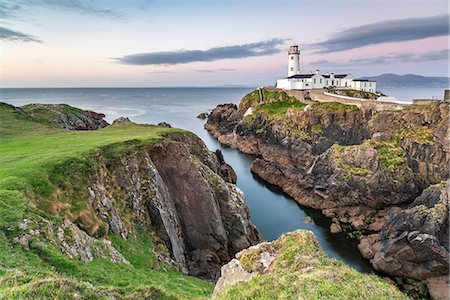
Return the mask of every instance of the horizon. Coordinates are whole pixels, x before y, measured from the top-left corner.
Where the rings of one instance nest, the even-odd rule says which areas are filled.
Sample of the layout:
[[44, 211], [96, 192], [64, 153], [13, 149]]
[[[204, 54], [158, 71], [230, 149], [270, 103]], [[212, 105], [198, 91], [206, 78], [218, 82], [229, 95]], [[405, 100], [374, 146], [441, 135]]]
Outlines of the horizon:
[[[249, 88], [254, 89], [262, 85], [239, 85], [226, 84], [222, 85], [198, 86], [193, 85], [189, 86], [128, 86], [57, 86], [33, 86], [11, 87], [0, 87], [0, 91], [2, 89], [123, 89], [127, 88], [146, 89], [155, 88], [153, 89], [164, 88], [178, 88], [182, 89], [191, 88], [215, 88], [215, 89], [219, 88], [228, 89], [226, 88], [234, 89], [244, 89]], [[422, 77], [429, 78], [446, 78], [450, 81], [450, 77], [444, 76], [424, 76], [422, 75], [409, 73], [407, 74], [384, 73], [379, 75], [369, 76], [361, 76], [361, 78], [368, 77], [376, 77], [386, 75], [395, 75], [400, 77], [409, 75]], [[446, 87], [441, 87], [429, 87], [432, 88], [439, 88], [446, 89]], [[264, 87], [271, 87], [269, 84]]]
[[[303, 74], [319, 68], [323, 72], [350, 73], [358, 77], [376, 76], [385, 73], [440, 77], [449, 77], [449, 18], [447, 1], [440, 0], [407, 2], [402, 0], [384, 2], [347, 0], [335, 1], [281, 1], [265, 1], [255, 6], [255, 0], [219, 2], [213, 3], [203, 0], [185, 2], [138, 0], [125, 3], [102, 1], [5, 0], [0, 7], [1, 68], [0, 88], [17, 88], [134, 87], [138, 88], [201, 87], [223, 87], [229, 85], [243, 88], [275, 84], [276, 79], [286, 77], [288, 46], [294, 42], [299, 44], [301, 52], [300, 65]], [[302, 23], [307, 25], [305, 30], [298, 30]]]

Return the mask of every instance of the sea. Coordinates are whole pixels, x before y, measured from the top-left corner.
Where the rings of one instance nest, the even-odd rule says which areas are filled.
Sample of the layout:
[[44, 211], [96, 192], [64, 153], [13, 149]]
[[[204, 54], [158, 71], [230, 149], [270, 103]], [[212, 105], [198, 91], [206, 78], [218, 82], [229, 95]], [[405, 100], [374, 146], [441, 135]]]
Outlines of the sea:
[[[316, 236], [322, 248], [329, 256], [341, 261], [361, 272], [373, 272], [372, 266], [361, 255], [357, 249], [357, 242], [342, 233], [334, 234], [329, 233], [330, 220], [317, 211], [302, 206], [297, 203], [278, 188], [262, 181], [250, 172], [250, 166], [255, 157], [221, 145], [203, 127], [205, 122], [195, 117], [200, 113], [210, 111], [219, 104], [226, 103], [233, 103], [237, 104], [244, 95], [253, 90], [253, 88], [1, 88], [0, 93], [0, 101], [19, 106], [30, 103], [63, 103], [90, 110], [106, 114], [106, 120], [110, 122], [119, 117], [128, 117], [136, 123], [147, 123], [156, 124], [163, 121], [168, 123], [175, 127], [182, 128], [193, 132], [202, 139], [210, 150], [221, 149], [227, 162], [233, 167], [238, 176], [237, 185], [245, 194], [248, 204], [252, 221], [258, 228], [266, 240], [271, 241], [277, 238], [284, 233], [298, 229], [304, 229], [312, 231]], [[396, 97], [399, 101], [408, 102], [415, 98], [430, 98], [434, 96], [442, 97], [445, 89], [397, 88], [383, 91], [387, 94]], [[310, 217], [313, 221], [311, 222], [305, 217]]]

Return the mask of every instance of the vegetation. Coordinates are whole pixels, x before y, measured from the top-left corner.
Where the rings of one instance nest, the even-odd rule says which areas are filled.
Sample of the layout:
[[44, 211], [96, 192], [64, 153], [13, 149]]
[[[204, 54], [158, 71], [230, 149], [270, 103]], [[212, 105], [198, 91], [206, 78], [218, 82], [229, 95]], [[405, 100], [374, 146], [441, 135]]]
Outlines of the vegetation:
[[240, 260], [245, 269], [253, 271], [262, 269], [258, 257], [264, 250], [276, 257], [274, 264], [268, 273], [261, 273], [253, 278], [248, 282], [234, 284], [219, 295], [219, 299], [405, 299], [404, 295], [394, 287], [376, 275], [362, 274], [340, 262], [330, 258], [321, 250], [313, 234], [307, 231], [298, 231], [288, 234], [274, 242], [258, 248], [250, 248], [245, 250]]
[[273, 90], [266, 88], [261, 89], [262, 99], [259, 90], [255, 90], [244, 96], [239, 105], [239, 108], [245, 110], [249, 107], [255, 107], [262, 104], [268, 104], [280, 102], [299, 102], [296, 98], [288, 95], [285, 91]]
[[314, 110], [327, 111], [346, 111], [350, 112], [357, 111], [359, 110], [357, 106], [356, 105], [352, 105], [346, 104], [339, 102], [317, 102], [312, 105]]
[[257, 108], [265, 111], [268, 113], [273, 116], [284, 116], [290, 108], [301, 108], [306, 106], [307, 105], [303, 103], [298, 101], [294, 102], [282, 101], [281, 102], [265, 103], [261, 105]]
[[374, 143], [374, 146], [377, 151], [377, 155], [379, 163], [381, 167], [385, 168], [391, 172], [395, 172], [397, 170], [398, 166], [403, 165], [406, 161], [406, 152], [397, 142], [393, 141], [379, 141]]
[[[65, 256], [51, 239], [54, 228], [58, 227], [68, 215], [78, 220], [81, 227], [85, 226], [86, 231], [102, 235], [101, 222], [96, 216], [82, 213], [88, 211], [88, 203], [76, 185], [86, 179], [95, 167], [95, 155], [101, 151], [106, 158], [112, 159], [121, 153], [132, 152], [161, 138], [166, 134], [178, 130], [148, 125], [121, 124], [94, 131], [70, 131], [57, 128], [49, 124], [43, 116], [38, 122], [10, 106], [0, 103], [0, 287], [0, 299], [40, 298], [75, 299], [104, 299], [114, 297], [118, 299], [134, 299], [139, 298], [156, 299], [201, 298], [209, 296], [212, 291], [212, 285], [195, 278], [182, 275], [170, 266], [157, 261], [154, 256], [154, 250], [162, 251], [151, 228], [135, 232], [126, 240], [113, 235], [105, 236], [130, 264], [112, 263], [110, 259], [95, 257], [89, 264]], [[28, 243], [17, 243], [21, 237], [20, 226], [27, 225], [37, 236], [30, 235]], [[54, 206], [57, 198], [66, 200], [65, 209], [55, 214]], [[91, 247], [106, 247], [100, 240]], [[68, 193], [56, 197], [62, 187]], [[25, 218], [30, 225], [23, 224]], [[64, 233], [71, 239], [69, 231]], [[44, 234], [49, 242], [43, 239]]]
[[346, 157], [353, 157], [353, 155], [349, 155], [349, 151], [361, 149], [372, 148], [376, 149], [379, 166], [393, 173], [400, 170], [400, 169], [404, 171], [406, 160], [406, 150], [401, 147], [398, 142], [398, 137], [404, 135], [403, 133], [398, 135], [391, 140], [385, 141], [377, 141], [369, 140], [360, 145], [344, 146], [334, 144], [332, 147], [333, 155], [338, 167], [346, 171], [348, 175], [355, 176], [366, 176], [372, 174], [373, 170], [366, 168], [356, 167], [350, 162], [346, 160]]
[[394, 136], [394, 140], [398, 142], [405, 139], [410, 139], [420, 144], [431, 144], [433, 141], [433, 137], [432, 130], [430, 127], [422, 126], [416, 126], [414, 127], [405, 129], [396, 133]]
[[360, 145], [344, 146], [336, 144], [333, 145], [332, 148], [334, 158], [338, 167], [347, 172], [347, 176], [365, 176], [373, 174], [372, 170], [368, 168], [357, 167], [353, 165], [346, 161], [345, 157], [351, 157], [351, 155], [348, 155], [347, 151], [351, 151], [354, 149], [362, 149], [370, 147], [370, 142], [366, 142]]
[[34, 120], [41, 122], [51, 122], [59, 118], [62, 113], [67, 116], [76, 115], [81, 116], [85, 116], [86, 112], [81, 109], [65, 104], [54, 105], [51, 109], [43, 106], [30, 104], [22, 107], [24, 111], [32, 115]]

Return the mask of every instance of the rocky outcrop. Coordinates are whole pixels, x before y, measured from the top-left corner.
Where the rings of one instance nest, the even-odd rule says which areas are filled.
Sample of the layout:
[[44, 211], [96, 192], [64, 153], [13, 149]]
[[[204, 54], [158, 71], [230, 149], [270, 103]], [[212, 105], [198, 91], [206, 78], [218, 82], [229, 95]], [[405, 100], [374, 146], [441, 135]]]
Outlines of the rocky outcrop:
[[[366, 245], [360, 247], [365, 257], [369, 258], [376, 269], [392, 276], [406, 276], [418, 280], [425, 280], [434, 282], [434, 278], [438, 278], [449, 275], [449, 214], [448, 181], [440, 184], [429, 187], [404, 210], [397, 207], [389, 209], [384, 225], [378, 234], [362, 239], [361, 243]], [[431, 292], [433, 287], [432, 283], [429, 287]]]
[[21, 108], [25, 113], [33, 119], [39, 121], [52, 123], [52, 124], [64, 129], [73, 130], [94, 130], [105, 127], [109, 124], [103, 119], [106, 115], [87, 110], [83, 110], [64, 104], [29, 104], [22, 107]]
[[[86, 197], [87, 209], [70, 213], [66, 206], [54, 203], [55, 213], [64, 214], [92, 237], [101, 237], [111, 233], [125, 239], [132, 237], [140, 230], [154, 231], [160, 242], [168, 251], [168, 255], [163, 252], [155, 254], [163, 260], [177, 266], [185, 273], [209, 280], [216, 280], [221, 266], [231, 260], [235, 253], [261, 241], [262, 237], [251, 223], [245, 197], [235, 184], [236, 176], [231, 167], [224, 161], [220, 151], [215, 153], [210, 152], [201, 140], [191, 133], [171, 133], [162, 139], [146, 146], [128, 143], [126, 153], [110, 155], [112, 150], [107, 147], [92, 158], [94, 170], [90, 176], [83, 178], [84, 182], [65, 182], [60, 185], [57, 200], [65, 202], [75, 194]], [[78, 168], [72, 165], [67, 171], [72, 173]], [[74, 185], [78, 187], [74, 192]]]
[[50, 243], [58, 249], [65, 255], [73, 259], [77, 259], [84, 263], [88, 263], [93, 261], [93, 259], [104, 259], [116, 263], [129, 263], [118, 250], [111, 246], [111, 242], [105, 239], [99, 240], [90, 236], [66, 218], [61, 224], [57, 225], [53, 222], [43, 219], [33, 221], [28, 219], [24, 219], [19, 226], [19, 235], [13, 239], [13, 243], [18, 243], [29, 250], [31, 243], [35, 248], [37, 243], [41, 247], [46, 247]]
[[[362, 104], [358, 107], [334, 102], [317, 102], [304, 99], [298, 100], [281, 91], [263, 89], [264, 101], [260, 99], [256, 91], [245, 96], [239, 105], [227, 104], [217, 106], [211, 113], [204, 127], [222, 143], [259, 157], [252, 164], [252, 171], [266, 181], [280, 187], [300, 204], [320, 210], [331, 219], [333, 232], [348, 231], [357, 236], [367, 237], [361, 241], [360, 249], [365, 257], [372, 258], [377, 251], [368, 245], [381, 245], [378, 236], [394, 212], [400, 213], [410, 206], [426, 187], [447, 179], [449, 174], [450, 146], [448, 131], [449, 105], [445, 103], [423, 106], [411, 106], [395, 111], [379, 109]], [[399, 268], [398, 272], [388, 273], [392, 276], [411, 276], [406, 268]], [[433, 256], [432, 264], [448, 255], [448, 248], [440, 259]], [[431, 251], [436, 243], [422, 244]], [[395, 226], [391, 229], [395, 232], [399, 228]], [[414, 232], [409, 238], [416, 239]], [[395, 234], [401, 237], [401, 230]], [[396, 235], [390, 232], [389, 236]]]
[[293, 298], [306, 299], [313, 299], [318, 297], [333, 298], [338, 294], [340, 299], [404, 299], [404, 295], [396, 288], [375, 275], [361, 274], [340, 262], [330, 258], [321, 250], [315, 237], [311, 232], [298, 230], [284, 235], [272, 242], [265, 242], [251, 247], [236, 254], [236, 258], [221, 268], [221, 275], [214, 289], [214, 299], [289, 299]]

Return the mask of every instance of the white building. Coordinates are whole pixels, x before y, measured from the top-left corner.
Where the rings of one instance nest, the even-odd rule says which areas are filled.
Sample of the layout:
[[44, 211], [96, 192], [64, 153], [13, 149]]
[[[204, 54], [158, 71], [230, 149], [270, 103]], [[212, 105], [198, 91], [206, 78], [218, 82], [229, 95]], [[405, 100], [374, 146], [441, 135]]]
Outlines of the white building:
[[315, 73], [303, 74], [300, 73], [300, 52], [297, 45], [291, 45], [288, 54], [289, 58], [288, 63], [288, 77], [277, 80], [276, 87], [279, 88], [289, 90], [296, 89], [300, 90], [311, 89], [320, 89], [328, 87], [343, 88], [359, 90], [376, 93], [376, 82], [374, 81], [362, 79], [356, 79], [350, 74], [336, 74], [332, 73], [328, 74], [321, 74], [317, 69]]

